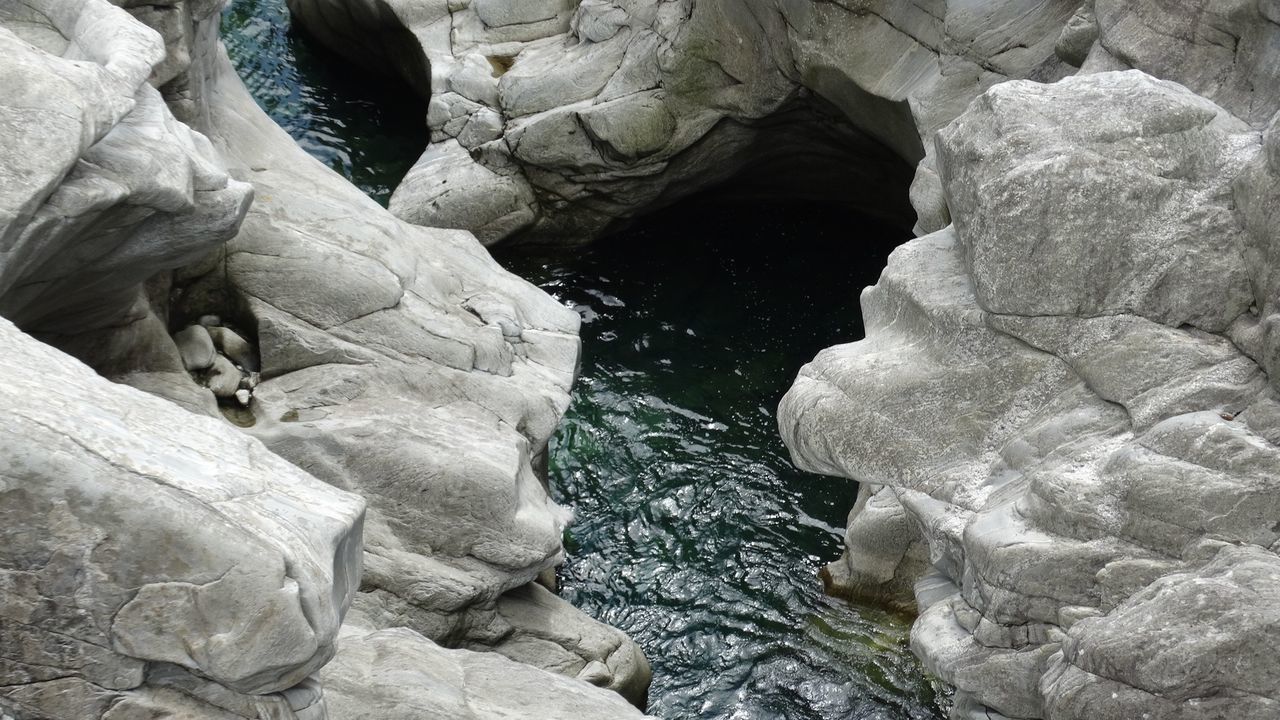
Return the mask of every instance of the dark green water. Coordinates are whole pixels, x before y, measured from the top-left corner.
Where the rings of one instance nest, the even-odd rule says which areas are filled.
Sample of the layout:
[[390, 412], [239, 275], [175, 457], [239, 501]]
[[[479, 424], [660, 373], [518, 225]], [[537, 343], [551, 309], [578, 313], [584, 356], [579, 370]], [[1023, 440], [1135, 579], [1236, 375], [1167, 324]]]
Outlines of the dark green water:
[[310, 42], [293, 29], [284, 0], [235, 0], [222, 16], [222, 36], [232, 62], [261, 107], [308, 152], [340, 173], [385, 207], [391, 194], [427, 146], [426, 104], [401, 84], [352, 67], [350, 63]]
[[664, 718], [778, 719], [919, 719], [940, 717], [935, 691], [906, 647], [909, 620], [873, 608], [856, 608], [822, 595], [817, 569], [840, 554], [840, 530], [855, 499], [856, 484], [797, 471], [777, 433], [775, 408], [800, 367], [824, 347], [862, 337], [857, 293], [876, 279], [901, 231], [821, 207], [750, 205], [703, 198], [684, 202], [584, 251], [554, 258], [499, 256], [507, 267], [538, 284], [583, 315], [584, 364], [572, 407], [551, 448], [551, 483], [557, 500], [576, 509], [577, 518], [568, 535], [571, 558], [561, 574], [563, 595], [589, 614], [624, 630], [641, 644], [655, 669], [650, 712]]
[[[800, 473], [792, 466], [777, 433], [774, 411], [801, 365], [826, 346], [862, 337], [857, 293], [876, 279], [890, 249], [907, 234], [830, 208], [725, 202], [703, 197], [666, 210], [592, 247], [553, 258], [506, 254], [498, 259], [583, 314], [584, 365], [572, 408], [552, 446], [550, 483], [557, 500], [575, 509], [576, 521], [565, 539], [572, 555], [561, 576], [564, 596], [591, 615], [625, 630], [641, 644], [655, 669], [649, 712], [667, 720], [938, 720], [942, 700], [906, 647], [909, 618], [825, 598], [816, 571], [840, 553], [840, 530], [857, 491], [854, 483]], [[233, 60], [260, 104], [307, 149], [383, 202], [426, 143], [422, 114], [407, 91], [336, 70], [344, 63], [291, 33], [282, 0], [236, 0], [223, 19], [223, 32]]]

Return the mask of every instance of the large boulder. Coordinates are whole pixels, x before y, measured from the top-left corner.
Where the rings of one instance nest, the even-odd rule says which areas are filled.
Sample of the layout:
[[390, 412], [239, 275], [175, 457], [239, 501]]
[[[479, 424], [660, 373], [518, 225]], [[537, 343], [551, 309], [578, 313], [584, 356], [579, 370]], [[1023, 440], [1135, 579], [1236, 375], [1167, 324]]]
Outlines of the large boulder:
[[105, 376], [159, 393], [200, 412], [212, 413], [213, 399], [191, 381], [166, 330], [164, 310], [156, 311], [142, 283], [160, 275], [151, 295], [163, 296], [165, 272], [195, 261], [235, 234], [252, 196], [250, 185], [229, 178], [206, 138], [176, 120], [149, 79], [167, 56], [162, 37], [107, 2], [79, 0], [41, 0], [0, 7], [0, 47], [7, 69], [0, 81], [0, 123], [7, 137], [0, 155], [0, 315], [87, 362]]
[[779, 408], [780, 429], [797, 463], [810, 470], [855, 478], [869, 485], [851, 522], [847, 554], [827, 572], [839, 592], [878, 599], [903, 591], [902, 575], [921, 574], [916, 552], [927, 555], [931, 572], [916, 585], [912, 646], [934, 673], [957, 688], [954, 717], [1084, 719], [1110, 718], [1273, 717], [1280, 698], [1263, 648], [1280, 579], [1276, 568], [1280, 415], [1258, 315], [1272, 292], [1267, 203], [1277, 202], [1268, 147], [1248, 124], [1182, 86], [1132, 71], [1080, 75], [1049, 85], [1015, 81], [993, 87], [937, 136], [938, 168], [954, 225], [898, 248], [877, 285], [863, 293], [866, 340], [826, 350], [804, 369]]
[[627, 720], [647, 717], [616, 694], [567, 677], [504, 658], [497, 654], [444, 649], [421, 635], [403, 627], [374, 631], [352, 625], [343, 627], [340, 649], [333, 662], [323, 670], [326, 699], [332, 716], [350, 720], [504, 720], [508, 718], [535, 716], [541, 720], [580, 720], [593, 717], [602, 720]]
[[29, 337], [1, 318], [0, 334], [6, 349], [0, 361], [0, 574], [0, 710], [21, 718], [153, 717], [164, 711], [183, 717], [258, 717], [258, 707], [281, 718], [324, 718], [324, 707], [311, 677], [333, 656], [340, 623], [360, 583], [363, 499], [316, 480], [219, 419], [197, 416], [157, 397], [107, 381], [79, 362]]

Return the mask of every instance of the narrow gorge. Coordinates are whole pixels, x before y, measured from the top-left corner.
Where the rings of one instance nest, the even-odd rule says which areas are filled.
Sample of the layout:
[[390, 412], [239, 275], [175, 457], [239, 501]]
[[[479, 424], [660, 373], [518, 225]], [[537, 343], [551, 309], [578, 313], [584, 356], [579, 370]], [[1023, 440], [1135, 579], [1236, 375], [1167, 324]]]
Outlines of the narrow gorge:
[[1280, 314], [1280, 4], [1273, 0], [865, 0], [234, 0], [0, 0], [0, 377], [0, 717], [4, 720], [662, 718], [929, 720], [1272, 720], [1280, 716], [1280, 334]]

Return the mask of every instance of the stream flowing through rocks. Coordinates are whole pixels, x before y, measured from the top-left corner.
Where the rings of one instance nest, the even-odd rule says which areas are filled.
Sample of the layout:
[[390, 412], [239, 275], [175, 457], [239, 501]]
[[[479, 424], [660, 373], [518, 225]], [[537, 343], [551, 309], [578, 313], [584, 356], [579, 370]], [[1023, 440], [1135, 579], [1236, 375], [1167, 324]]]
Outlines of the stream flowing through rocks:
[[[857, 494], [855, 483], [799, 472], [791, 463], [775, 426], [776, 405], [801, 366], [823, 348], [862, 337], [858, 294], [877, 278], [891, 249], [910, 233], [826, 206], [733, 199], [724, 195], [695, 197], [645, 218], [589, 247], [542, 256], [500, 250], [498, 260], [582, 314], [584, 354], [574, 402], [551, 447], [549, 479], [554, 498], [577, 515], [565, 538], [570, 558], [560, 573], [562, 595], [586, 612], [629, 633], [642, 646], [655, 671], [648, 712], [666, 719], [929, 720], [943, 717], [946, 699], [907, 649], [910, 617], [825, 597], [816, 571], [839, 555], [841, 528]], [[423, 103], [397, 83], [376, 81], [293, 32], [283, 0], [236, 0], [223, 17], [223, 36], [233, 61], [260, 105], [306, 149], [383, 203], [427, 143]]]

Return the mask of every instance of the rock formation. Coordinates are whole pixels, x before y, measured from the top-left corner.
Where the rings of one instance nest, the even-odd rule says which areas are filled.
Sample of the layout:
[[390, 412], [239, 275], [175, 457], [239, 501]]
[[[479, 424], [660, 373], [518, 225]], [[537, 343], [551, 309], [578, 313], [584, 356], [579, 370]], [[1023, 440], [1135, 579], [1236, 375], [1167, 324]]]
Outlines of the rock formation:
[[[438, 717], [498, 717], [520, 702], [549, 717], [639, 717], [639, 713], [601, 684], [642, 703], [649, 671], [634, 642], [579, 613], [533, 581], [560, 560], [565, 512], [549, 501], [536, 468], [567, 401], [577, 362], [577, 315], [496, 265], [468, 232], [419, 229], [397, 220], [299, 148], [255, 106], [216, 43], [219, 2], [183, 1], [118, 8], [100, 0], [44, 0], [0, 5], [0, 113], [7, 135], [0, 161], [0, 311], [18, 327], [3, 322], [4, 460], [0, 468], [0, 579], [0, 711], [21, 718], [244, 717], [325, 718], [322, 681], [335, 684], [338, 707], [398, 703]], [[384, 677], [367, 683], [369, 652], [381, 663], [416, 662], [456, 697], [425, 700]], [[344, 619], [349, 645], [321, 675]], [[505, 654], [520, 661], [441, 650], [434, 642]], [[463, 698], [474, 691], [499, 696], [487, 701]], [[111, 384], [110, 378], [161, 398]]]
[[[327, 2], [289, 0], [295, 17], [322, 40], [359, 63], [431, 76], [429, 122], [433, 141], [391, 200], [396, 215], [423, 225], [472, 228], [485, 244], [513, 237], [526, 241], [563, 244], [587, 241], [613, 223], [730, 179], [748, 179], [753, 191], [818, 197], [910, 224], [905, 188], [934, 131], [954, 118], [980, 90], [1010, 78], [1055, 79], [1075, 70], [1053, 53], [1061, 29], [1076, 8], [1075, 3], [1045, 2], [1017, 12], [1002, 3], [891, 2], [821, 3], [806, 0], [616, 1], [394, 0]], [[385, 36], [415, 37], [416, 47], [385, 63]], [[936, 180], [926, 162], [917, 181], [921, 198], [936, 193]], [[947, 223], [935, 217], [945, 209], [936, 201], [920, 219], [930, 231]]]
[[542, 717], [638, 717], [619, 696], [641, 700], [649, 671], [632, 641], [579, 613], [534, 581], [560, 560], [565, 512], [550, 502], [538, 474], [548, 439], [566, 406], [577, 363], [576, 315], [497, 266], [475, 239], [573, 243], [704, 187], [734, 181], [750, 192], [796, 192], [904, 219], [908, 178], [919, 238], [896, 250], [878, 284], [862, 296], [867, 339], [827, 350], [805, 368], [779, 410], [780, 427], [800, 466], [861, 481], [843, 556], [825, 573], [832, 592], [919, 608], [912, 646], [935, 673], [956, 687], [955, 718], [1273, 718], [1280, 714], [1280, 667], [1274, 659], [1280, 579], [1280, 278], [1280, 7], [1272, 0], [819, 3], [808, 0], [362, 0], [290, 2], [312, 33], [361, 62], [397, 72], [430, 100], [432, 143], [391, 202], [395, 218], [303, 152], [255, 106], [217, 46], [217, 0], [109, 4], [103, 0], [0, 2], [0, 314], [3, 457], [0, 472], [0, 714], [21, 718], [503, 717], [531, 704]]
[[[1280, 511], [1275, 492], [1280, 469], [1280, 419], [1273, 347], [1277, 186], [1277, 119], [1262, 129], [1247, 120], [1275, 114], [1280, 97], [1246, 93], [1228, 83], [1259, 70], [1237, 67], [1204, 93], [1233, 104], [1226, 109], [1184, 87], [1137, 71], [1085, 73], [1048, 85], [1016, 80], [990, 88], [935, 138], [938, 171], [953, 224], [896, 249], [879, 283], [862, 294], [867, 339], [825, 351], [803, 370], [779, 410], [780, 428], [799, 465], [864, 482], [849, 528], [846, 555], [826, 571], [833, 591], [909, 605], [905, 592], [914, 578], [919, 611], [911, 643], [933, 672], [958, 688], [954, 716], [1091, 720], [1114, 718], [1271, 718], [1280, 712], [1280, 667], [1263, 647], [1275, 638], [1274, 598], [1280, 590]], [[1126, 41], [1108, 38], [1108, 24], [1085, 65]]]
[[[841, 559], [824, 573], [831, 591], [921, 609], [912, 644], [934, 672], [957, 687], [956, 718], [1268, 718], [1278, 715], [1280, 665], [1270, 659], [1280, 511], [1273, 498], [1279, 476], [1275, 253], [1280, 219], [1280, 6], [1271, 0], [1100, 0], [1033, 3], [587, 0], [573, 2], [290, 0], [292, 10], [317, 37], [367, 65], [399, 71], [421, 91], [429, 75], [431, 145], [391, 200], [393, 213], [418, 224], [472, 229], [484, 241], [583, 242], [623, 220], [709, 186], [730, 182], [777, 194], [800, 193], [900, 217], [906, 167], [917, 167], [910, 191], [919, 238], [896, 251], [878, 285], [863, 296], [867, 340], [826, 351], [804, 370], [779, 410], [780, 427], [799, 465], [863, 482]], [[389, 35], [399, 39], [394, 52], [369, 51]]]

